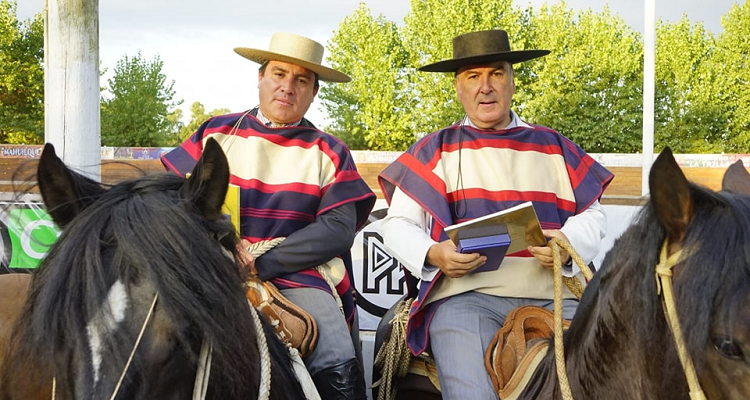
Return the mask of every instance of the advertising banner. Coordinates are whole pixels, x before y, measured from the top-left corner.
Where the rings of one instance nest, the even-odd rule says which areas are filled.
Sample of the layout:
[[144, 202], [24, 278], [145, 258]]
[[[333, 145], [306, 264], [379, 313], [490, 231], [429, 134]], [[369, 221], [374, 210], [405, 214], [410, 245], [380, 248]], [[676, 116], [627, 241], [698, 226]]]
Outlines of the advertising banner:
[[353, 275], [354, 284], [357, 291], [357, 302], [359, 309], [359, 325], [361, 330], [376, 330], [377, 326], [385, 312], [406, 293], [406, 285], [404, 275], [405, 270], [400, 262], [388, 252], [380, 232], [380, 226], [387, 211], [385, 201], [379, 199], [365, 226], [356, 236], [352, 247]]
[[59, 233], [51, 218], [40, 203], [30, 202], [0, 202], [0, 250], [1, 257], [0, 268], [6, 272], [16, 270], [26, 270], [36, 268], [52, 244], [57, 238]]

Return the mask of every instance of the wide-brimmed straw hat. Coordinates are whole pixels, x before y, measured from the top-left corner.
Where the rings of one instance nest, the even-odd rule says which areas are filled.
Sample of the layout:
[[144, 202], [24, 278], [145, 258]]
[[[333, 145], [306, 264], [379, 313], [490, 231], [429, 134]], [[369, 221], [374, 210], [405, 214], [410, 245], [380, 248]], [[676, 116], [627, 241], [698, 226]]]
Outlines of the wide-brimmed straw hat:
[[320, 80], [334, 82], [347, 82], [352, 81], [350, 77], [340, 72], [322, 65], [324, 49], [320, 43], [305, 37], [295, 34], [279, 32], [272, 35], [268, 50], [263, 50], [251, 48], [239, 47], [233, 48], [236, 53], [250, 60], [262, 65], [270, 61], [279, 61], [286, 62], [300, 66], [310, 70], [317, 74]]
[[478, 65], [498, 61], [507, 61], [511, 64], [526, 61], [549, 54], [550, 50], [525, 50], [511, 51], [507, 31], [497, 29], [467, 33], [457, 36], [453, 40], [453, 58], [426, 65], [418, 68], [419, 71], [434, 72], [456, 72], [460, 67], [468, 65]]

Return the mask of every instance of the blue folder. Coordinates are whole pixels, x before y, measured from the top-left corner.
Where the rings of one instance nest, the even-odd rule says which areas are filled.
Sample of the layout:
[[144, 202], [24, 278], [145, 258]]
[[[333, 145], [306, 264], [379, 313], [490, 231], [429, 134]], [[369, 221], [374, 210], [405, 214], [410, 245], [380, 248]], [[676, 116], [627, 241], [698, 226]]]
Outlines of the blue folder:
[[511, 243], [510, 236], [507, 232], [507, 228], [503, 225], [487, 227], [481, 227], [474, 229], [468, 229], [459, 233], [457, 251], [463, 253], [479, 253], [487, 257], [486, 263], [475, 270], [474, 272], [481, 272], [490, 271], [498, 269], [504, 258]]

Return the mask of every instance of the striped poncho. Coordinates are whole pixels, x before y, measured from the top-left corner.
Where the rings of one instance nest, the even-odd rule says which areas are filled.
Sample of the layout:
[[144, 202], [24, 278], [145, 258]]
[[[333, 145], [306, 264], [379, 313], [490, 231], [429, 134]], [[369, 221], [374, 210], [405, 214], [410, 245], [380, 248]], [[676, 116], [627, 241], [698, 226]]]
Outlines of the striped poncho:
[[[317, 217], [336, 207], [354, 202], [357, 212], [357, 229], [363, 226], [375, 201], [375, 196], [359, 174], [348, 149], [339, 139], [308, 126], [296, 126], [277, 128], [266, 127], [252, 113], [236, 113], [210, 118], [184, 143], [161, 158], [167, 168], [183, 176], [191, 171], [201, 155], [205, 141], [210, 137], [220, 144], [227, 156], [231, 173], [230, 182], [240, 187], [240, 236], [252, 243], [279, 237], [286, 237], [314, 222]], [[330, 286], [316, 269], [312, 268], [272, 279], [278, 288], [315, 287], [331, 292]], [[335, 277], [336, 289], [342, 300], [347, 320], [351, 322], [355, 311], [352, 293], [351, 270], [351, 258], [349, 254], [341, 254], [339, 263], [346, 266], [342, 276]]]
[[[420, 206], [431, 216], [431, 225], [426, 228], [431, 238], [437, 242], [449, 239], [443, 229], [447, 226], [502, 210], [527, 201], [533, 202], [543, 229], [560, 229], [569, 217], [579, 214], [600, 198], [613, 176], [573, 142], [551, 129], [538, 126], [523, 126], [497, 131], [487, 131], [461, 125], [455, 125], [428, 135], [419, 141], [380, 174], [379, 183], [389, 204], [396, 186]], [[428, 343], [428, 324], [441, 301], [425, 302], [428, 296], [435, 297], [432, 291], [443, 275], [439, 272], [433, 280], [421, 282], [417, 299], [412, 305], [407, 332], [409, 346], [415, 355], [425, 350]], [[525, 251], [507, 255], [504, 262], [513, 264], [516, 257], [533, 257]], [[507, 286], [513, 283], [505, 281], [499, 284]]]

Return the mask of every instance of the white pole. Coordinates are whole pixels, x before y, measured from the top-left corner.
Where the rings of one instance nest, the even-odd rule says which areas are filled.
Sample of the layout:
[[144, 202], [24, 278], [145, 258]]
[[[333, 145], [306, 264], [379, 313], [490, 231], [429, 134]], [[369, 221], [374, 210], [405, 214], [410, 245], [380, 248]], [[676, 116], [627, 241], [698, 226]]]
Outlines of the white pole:
[[69, 166], [97, 181], [101, 181], [100, 99], [99, 84], [99, 43], [98, 0], [45, 0], [45, 141], [53, 144], [58, 155]]
[[644, 75], [643, 98], [643, 145], [642, 172], [642, 195], [646, 196], [649, 192], [648, 179], [653, 160], [654, 146], [654, 108], [655, 86], [655, 57], [656, 31], [655, 4], [656, 0], [645, 0], [644, 41]]

